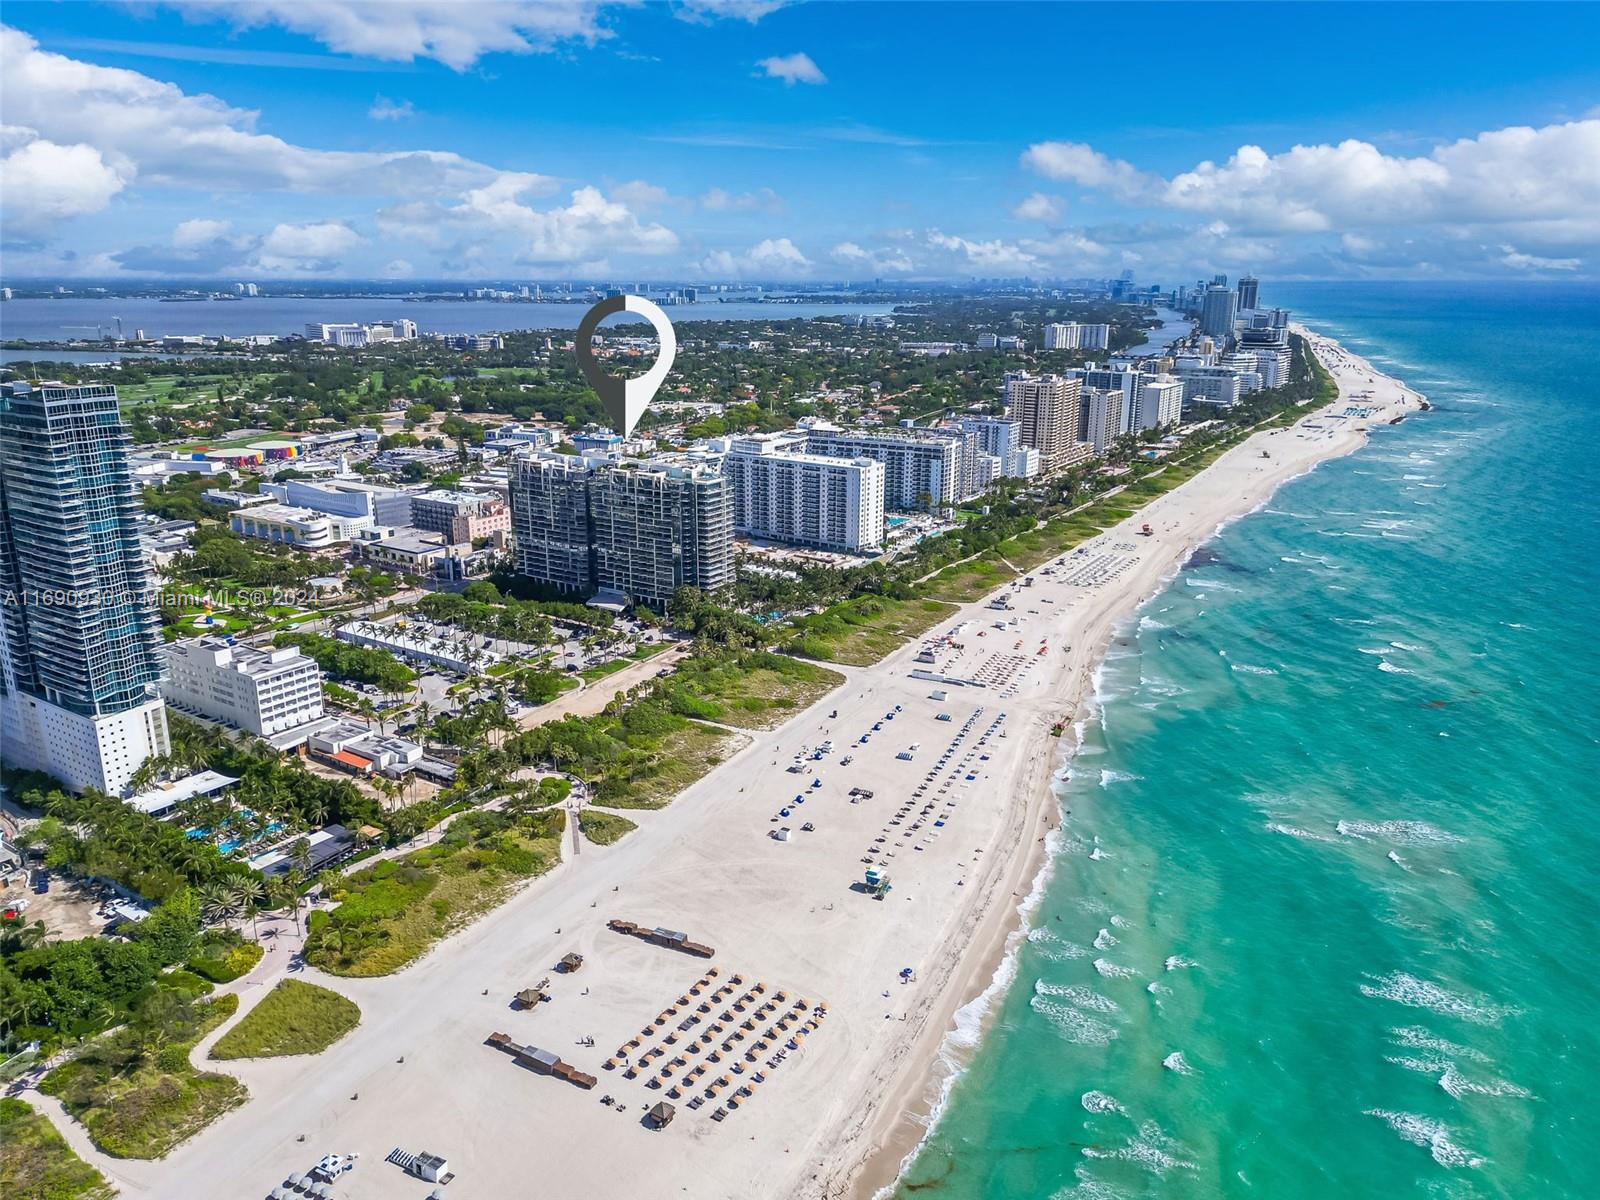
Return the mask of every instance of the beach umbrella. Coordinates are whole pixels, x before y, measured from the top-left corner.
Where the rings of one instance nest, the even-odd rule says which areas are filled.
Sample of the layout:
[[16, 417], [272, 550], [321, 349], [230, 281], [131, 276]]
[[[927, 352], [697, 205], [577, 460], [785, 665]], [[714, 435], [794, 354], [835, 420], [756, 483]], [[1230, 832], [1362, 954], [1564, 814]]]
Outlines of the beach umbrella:
[[297, 1190], [301, 1187], [303, 1181], [302, 1176], [297, 1173], [292, 1173], [285, 1182], [287, 1186], [292, 1189]]

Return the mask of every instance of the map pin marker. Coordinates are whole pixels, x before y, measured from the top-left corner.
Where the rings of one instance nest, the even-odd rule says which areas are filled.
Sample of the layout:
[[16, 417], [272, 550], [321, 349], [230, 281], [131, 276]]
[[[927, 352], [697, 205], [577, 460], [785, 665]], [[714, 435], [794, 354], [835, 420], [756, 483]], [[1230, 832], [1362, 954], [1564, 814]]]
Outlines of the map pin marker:
[[[676, 354], [676, 337], [671, 323], [659, 307], [643, 297], [619, 294], [599, 302], [585, 314], [577, 330], [576, 349], [579, 366], [585, 378], [598, 394], [615, 430], [625, 439], [629, 437], [670, 370]], [[659, 356], [648, 372], [636, 378], [623, 378], [606, 374], [594, 353], [592, 341], [600, 323], [605, 317], [625, 311], [644, 316], [654, 327], [659, 343]]]

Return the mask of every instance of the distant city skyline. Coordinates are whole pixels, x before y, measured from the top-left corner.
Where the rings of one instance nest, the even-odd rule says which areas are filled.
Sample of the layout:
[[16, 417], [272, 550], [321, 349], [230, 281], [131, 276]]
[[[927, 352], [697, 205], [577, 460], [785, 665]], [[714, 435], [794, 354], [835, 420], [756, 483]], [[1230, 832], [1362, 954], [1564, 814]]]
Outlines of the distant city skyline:
[[0, 28], [0, 93], [6, 112], [3, 270], [7, 279], [545, 279], [569, 277], [783, 282], [1135, 275], [1173, 285], [1210, 272], [1294, 278], [1596, 278], [1600, 264], [1600, 96], [1587, 47], [1600, 42], [1600, 12], [1592, 5], [1289, 6], [786, 4], [779, 0], [686, 0], [679, 4], [355, 2], [47, 4], [17, 0]]

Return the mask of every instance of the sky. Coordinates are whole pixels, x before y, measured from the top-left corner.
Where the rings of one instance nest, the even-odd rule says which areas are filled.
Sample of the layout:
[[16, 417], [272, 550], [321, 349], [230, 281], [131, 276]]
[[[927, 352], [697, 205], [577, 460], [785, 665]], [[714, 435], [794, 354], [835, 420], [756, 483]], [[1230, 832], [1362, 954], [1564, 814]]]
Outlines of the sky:
[[141, 0], [136, 4], [7, 0], [0, 19], [0, 270], [8, 279], [631, 279], [680, 282], [1099, 277], [1122, 273], [1169, 286], [1217, 272], [1291, 278], [1600, 278], [1600, 5], [1305, 4], [787, 3], [782, 0], [496, 0]]

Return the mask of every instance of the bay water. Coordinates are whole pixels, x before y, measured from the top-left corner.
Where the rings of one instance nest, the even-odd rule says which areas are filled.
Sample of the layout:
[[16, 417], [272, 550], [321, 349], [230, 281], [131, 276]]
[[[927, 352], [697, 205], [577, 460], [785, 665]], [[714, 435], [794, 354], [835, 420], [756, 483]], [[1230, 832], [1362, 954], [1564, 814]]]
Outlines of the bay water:
[[1375, 432], [1368, 447], [1286, 484], [1261, 510], [1225, 527], [1116, 635], [1099, 680], [1099, 705], [1060, 792], [1065, 822], [1010, 985], [897, 1193], [945, 1198], [1273, 1197], [1577, 1198], [1600, 1192], [1600, 766], [1595, 627], [1600, 541], [1596, 525], [1600, 290], [1590, 286], [1361, 284], [1282, 287], [1262, 295], [1428, 395], [1435, 409]]

